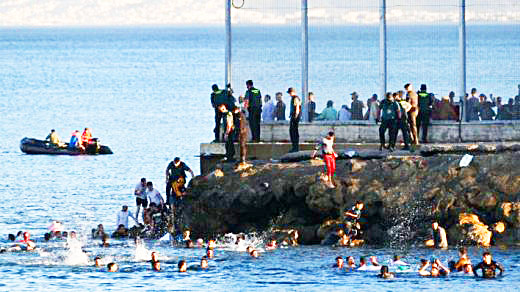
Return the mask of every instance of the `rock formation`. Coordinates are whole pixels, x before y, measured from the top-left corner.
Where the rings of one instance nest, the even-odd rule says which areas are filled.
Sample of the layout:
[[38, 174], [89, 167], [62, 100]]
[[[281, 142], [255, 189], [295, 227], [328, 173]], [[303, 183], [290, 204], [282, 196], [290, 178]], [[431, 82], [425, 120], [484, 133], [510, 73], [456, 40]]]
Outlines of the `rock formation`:
[[[184, 214], [184, 223], [189, 225], [194, 234], [203, 236], [264, 230], [271, 228], [299, 230], [300, 242], [306, 244], [318, 243], [331, 228], [335, 228], [342, 211], [352, 206], [358, 199], [366, 203], [363, 218], [363, 236], [368, 244], [404, 246], [421, 242], [430, 237], [429, 227], [432, 219], [438, 220], [447, 231], [449, 244], [467, 243], [484, 244], [488, 242], [515, 244], [520, 242], [520, 152], [509, 151], [495, 154], [483, 154], [475, 157], [468, 167], [458, 167], [462, 154], [444, 154], [427, 157], [417, 156], [388, 156], [376, 159], [371, 158], [338, 160], [335, 181], [337, 188], [329, 189], [319, 178], [324, 166], [320, 160], [280, 163], [253, 161], [251, 167], [237, 171], [232, 164], [223, 164], [219, 172], [193, 178], [188, 192]], [[506, 230], [498, 234], [493, 227], [498, 222]]]

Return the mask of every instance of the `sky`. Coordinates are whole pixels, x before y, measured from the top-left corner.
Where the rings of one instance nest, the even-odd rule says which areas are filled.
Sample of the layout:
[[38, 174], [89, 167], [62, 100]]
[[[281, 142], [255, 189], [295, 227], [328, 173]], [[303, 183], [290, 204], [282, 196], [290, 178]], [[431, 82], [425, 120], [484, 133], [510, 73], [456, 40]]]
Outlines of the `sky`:
[[[177, 26], [224, 25], [224, 0], [0, 0], [0, 27], [39, 26], [47, 27], [52, 26], [64, 27], [71, 26]], [[308, 0], [310, 24], [330, 25], [377, 24], [379, 20], [378, 0]], [[458, 0], [387, 0], [387, 23], [392, 24], [419, 24], [424, 23], [455, 24], [458, 20]], [[300, 8], [301, 0], [233, 0], [234, 5], [240, 8], [232, 8], [232, 18], [234, 24], [252, 25], [256, 24], [271, 25], [280, 25], [298, 23], [301, 15]], [[520, 24], [520, 0], [466, 0], [466, 19], [468, 23], [495, 23]]]

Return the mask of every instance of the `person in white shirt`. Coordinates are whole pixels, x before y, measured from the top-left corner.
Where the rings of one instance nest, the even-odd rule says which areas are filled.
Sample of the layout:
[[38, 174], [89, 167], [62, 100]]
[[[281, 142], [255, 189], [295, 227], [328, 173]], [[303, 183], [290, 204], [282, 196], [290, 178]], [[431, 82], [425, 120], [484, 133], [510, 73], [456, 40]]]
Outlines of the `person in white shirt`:
[[148, 203], [146, 195], [146, 178], [141, 178], [141, 180], [136, 186], [134, 192], [134, 194], [136, 198], [136, 215], [135, 217], [138, 222], [140, 207], [141, 206], [143, 206], [143, 210], [147, 207]]
[[150, 204], [153, 203], [162, 210], [164, 207], [164, 200], [160, 193], [153, 187], [153, 183], [150, 181], [148, 181], [147, 184], [147, 191], [146, 193], [148, 201]]
[[117, 222], [116, 227], [119, 227], [120, 225], [124, 225], [125, 228], [128, 229], [128, 217], [130, 217], [132, 218], [137, 222], [136, 218], [134, 217], [130, 211], [128, 211], [128, 206], [124, 205], [123, 207], [122, 205], [122, 210], [118, 212], [117, 217]]
[[262, 111], [262, 118], [264, 122], [270, 122], [274, 121], [275, 110], [275, 106], [272, 100], [271, 99], [270, 95], [265, 95], [264, 100], [264, 105]]
[[338, 114], [338, 119], [340, 122], [344, 122], [349, 121], [351, 120], [351, 116], [352, 116], [351, 112], [348, 110], [347, 105], [343, 105]]

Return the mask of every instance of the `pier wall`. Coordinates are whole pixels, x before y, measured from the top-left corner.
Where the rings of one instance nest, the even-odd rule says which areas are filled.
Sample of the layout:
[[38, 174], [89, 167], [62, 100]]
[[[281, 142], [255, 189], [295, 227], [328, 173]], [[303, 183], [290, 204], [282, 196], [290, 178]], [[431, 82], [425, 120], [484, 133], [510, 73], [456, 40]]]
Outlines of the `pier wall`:
[[[496, 122], [488, 122], [462, 123], [459, 127], [459, 124], [454, 122], [435, 122], [430, 125], [428, 133], [428, 140], [432, 143], [480, 142], [515, 141], [520, 141], [520, 121], [504, 121]], [[299, 128], [300, 142], [314, 142], [320, 137], [325, 136], [328, 131], [332, 130], [335, 132], [337, 142], [352, 143], [379, 143], [379, 125], [365, 121], [353, 122], [347, 123], [325, 123], [321, 122], [305, 123], [300, 123]], [[261, 140], [264, 142], [286, 142], [290, 140], [289, 135], [289, 124], [281, 122], [279, 123], [261, 123]], [[398, 141], [403, 139], [399, 133]]]

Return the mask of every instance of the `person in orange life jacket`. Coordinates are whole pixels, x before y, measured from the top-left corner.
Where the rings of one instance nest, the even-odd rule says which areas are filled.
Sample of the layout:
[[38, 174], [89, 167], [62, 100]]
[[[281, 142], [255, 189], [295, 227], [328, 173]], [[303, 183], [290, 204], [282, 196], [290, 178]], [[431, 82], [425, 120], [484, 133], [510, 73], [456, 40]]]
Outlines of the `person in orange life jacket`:
[[86, 147], [92, 138], [92, 136], [90, 128], [85, 128], [84, 131], [81, 136], [81, 142], [84, 148], [85, 147]]

